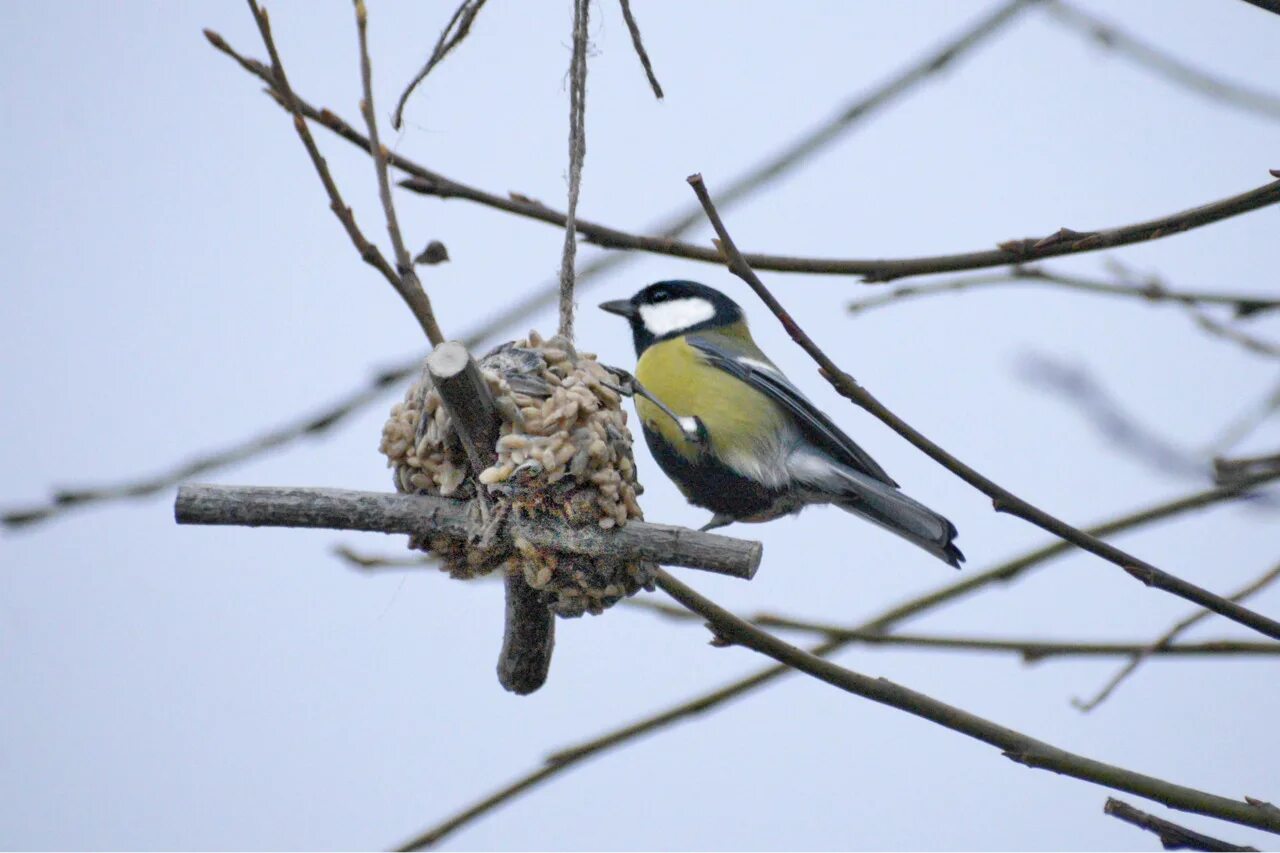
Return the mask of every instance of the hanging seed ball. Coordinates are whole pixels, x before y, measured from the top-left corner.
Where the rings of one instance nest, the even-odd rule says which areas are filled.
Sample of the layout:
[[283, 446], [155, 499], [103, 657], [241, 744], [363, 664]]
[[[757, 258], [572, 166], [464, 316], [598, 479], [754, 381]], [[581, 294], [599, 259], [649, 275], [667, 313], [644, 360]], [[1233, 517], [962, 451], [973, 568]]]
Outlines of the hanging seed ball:
[[[605, 385], [618, 382], [590, 353], [580, 353], [559, 336], [544, 341], [535, 331], [524, 341], [500, 345], [478, 362], [493, 395], [503, 422], [496, 446], [497, 461], [474, 479], [469, 475], [466, 456], [426, 370], [393, 409], [383, 431], [380, 449], [393, 469], [397, 491], [471, 499], [484, 488], [496, 504], [517, 517], [532, 520], [553, 517], [574, 526], [593, 524], [606, 529], [643, 517], [636, 497], [643, 491], [636, 478], [631, 439], [619, 394]], [[513, 553], [495, 555], [468, 549], [464, 543], [439, 537], [423, 540], [413, 536], [410, 547], [435, 553], [452, 577], [471, 578], [499, 569], [521, 572], [529, 585], [541, 592], [549, 607], [564, 618], [599, 612], [642, 588], [653, 588], [654, 565], [603, 557], [597, 558], [546, 551], [516, 536]]]

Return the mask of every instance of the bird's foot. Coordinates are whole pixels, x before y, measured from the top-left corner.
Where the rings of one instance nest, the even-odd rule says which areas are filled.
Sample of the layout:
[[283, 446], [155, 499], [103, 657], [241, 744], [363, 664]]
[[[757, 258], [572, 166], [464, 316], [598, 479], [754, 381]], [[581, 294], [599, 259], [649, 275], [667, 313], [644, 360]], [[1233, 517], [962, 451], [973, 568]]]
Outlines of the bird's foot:
[[696, 416], [682, 416], [677, 414], [644, 387], [635, 376], [622, 369], [606, 365], [607, 369], [619, 376], [622, 381], [620, 385], [601, 383], [620, 394], [629, 397], [640, 396], [652, 402], [657, 408], [674, 421], [681, 430], [687, 440], [698, 445], [704, 445], [709, 442], [709, 433], [704, 423]]

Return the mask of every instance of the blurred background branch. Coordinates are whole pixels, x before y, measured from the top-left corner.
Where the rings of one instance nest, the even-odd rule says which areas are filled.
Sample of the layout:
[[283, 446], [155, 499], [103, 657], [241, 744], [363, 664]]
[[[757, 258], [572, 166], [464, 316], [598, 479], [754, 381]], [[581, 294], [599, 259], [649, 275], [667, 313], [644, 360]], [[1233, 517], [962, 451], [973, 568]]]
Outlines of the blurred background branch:
[[397, 102], [392, 119], [392, 127], [398, 131], [402, 126], [404, 107], [417, 86], [423, 82], [432, 69], [466, 38], [477, 16], [485, 4], [487, 0], [463, 0], [455, 11], [438, 38], [431, 54], [421, 69], [406, 87]]
[[1100, 47], [1141, 65], [1177, 86], [1223, 104], [1274, 120], [1280, 120], [1280, 98], [1274, 94], [1229, 81], [1196, 67], [1154, 44], [1146, 41], [1065, 0], [1051, 0], [1044, 7], [1058, 22], [1094, 40]]

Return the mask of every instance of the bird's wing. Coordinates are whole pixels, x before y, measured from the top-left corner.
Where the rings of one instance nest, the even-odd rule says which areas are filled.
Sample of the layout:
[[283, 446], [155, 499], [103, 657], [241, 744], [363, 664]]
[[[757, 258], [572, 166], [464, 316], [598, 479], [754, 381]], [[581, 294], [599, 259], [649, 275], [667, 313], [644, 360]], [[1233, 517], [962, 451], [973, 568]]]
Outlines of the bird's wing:
[[874, 459], [845, 434], [819, 409], [813, 404], [761, 353], [753, 347], [748, 349], [700, 335], [690, 335], [685, 338], [710, 364], [734, 376], [774, 400], [792, 415], [805, 436], [840, 462], [885, 484], [897, 488], [897, 484]]

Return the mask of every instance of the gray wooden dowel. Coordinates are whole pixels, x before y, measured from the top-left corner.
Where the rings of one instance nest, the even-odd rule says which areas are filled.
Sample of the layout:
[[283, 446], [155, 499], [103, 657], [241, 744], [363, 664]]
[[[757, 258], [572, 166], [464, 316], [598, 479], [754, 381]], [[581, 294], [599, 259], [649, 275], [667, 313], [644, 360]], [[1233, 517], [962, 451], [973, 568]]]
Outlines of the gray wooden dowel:
[[521, 695], [532, 693], [544, 684], [548, 675], [554, 646], [555, 618], [538, 591], [529, 586], [519, 568], [504, 575], [506, 613], [504, 636], [497, 667], [498, 680], [506, 690]]
[[[464, 345], [455, 341], [448, 341], [434, 348], [426, 359], [426, 370], [437, 390], [468, 458], [474, 477], [497, 461], [496, 443], [499, 437], [501, 423], [493, 396], [476, 362]], [[542, 686], [549, 672], [554, 646], [554, 616], [538, 594], [524, 581], [523, 572], [517, 571], [507, 575], [504, 586], [505, 605], [503, 638], [496, 670], [500, 684], [507, 690], [522, 695], [532, 693]], [[491, 517], [491, 500], [482, 487], [478, 493], [485, 521]]]
[[448, 341], [436, 347], [426, 358], [426, 368], [439, 394], [470, 461], [476, 476], [497, 461], [496, 445], [501, 423], [492, 394], [476, 363], [464, 345], [456, 341]]
[[[398, 534], [440, 535], [465, 541], [468, 534], [468, 503], [439, 497], [321, 488], [241, 486], [214, 484], [190, 484], [179, 487], [174, 513], [179, 524], [291, 527], [370, 531]], [[604, 530], [592, 526], [577, 528], [549, 519], [530, 521], [511, 517], [507, 523], [508, 534], [516, 533], [537, 546], [585, 556], [648, 560], [666, 565], [692, 568], [743, 579], [752, 579], [761, 562], [762, 545], [758, 542], [660, 524], [632, 521], [623, 527]]]

